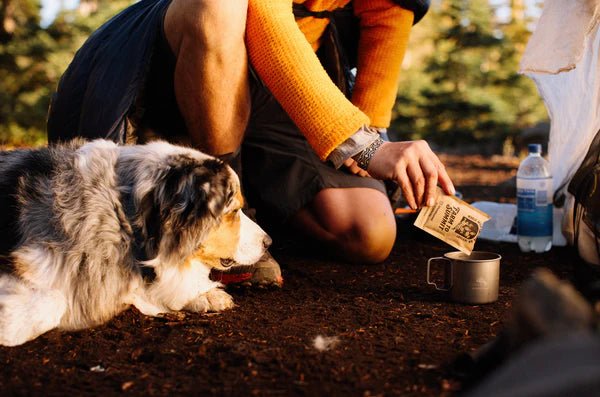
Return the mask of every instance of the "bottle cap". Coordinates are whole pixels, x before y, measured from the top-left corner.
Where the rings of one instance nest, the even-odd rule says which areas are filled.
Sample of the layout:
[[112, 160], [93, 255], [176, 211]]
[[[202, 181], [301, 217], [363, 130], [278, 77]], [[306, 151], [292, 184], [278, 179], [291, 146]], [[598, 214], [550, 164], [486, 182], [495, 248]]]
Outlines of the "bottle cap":
[[528, 144], [528, 149], [529, 153], [541, 154], [542, 150], [542, 145], [538, 143], [534, 144]]

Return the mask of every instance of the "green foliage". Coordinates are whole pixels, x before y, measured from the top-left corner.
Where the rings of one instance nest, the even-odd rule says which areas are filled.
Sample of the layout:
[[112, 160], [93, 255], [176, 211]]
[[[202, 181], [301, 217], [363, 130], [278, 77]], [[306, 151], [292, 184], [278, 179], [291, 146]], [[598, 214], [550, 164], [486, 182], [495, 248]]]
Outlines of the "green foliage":
[[82, 15], [80, 10], [63, 11], [47, 29], [40, 26], [40, 0], [2, 0], [4, 6], [10, 2], [10, 7], [2, 7], [6, 12], [0, 14], [4, 21], [9, 20], [8, 26], [14, 25], [14, 30], [0, 32], [0, 145], [21, 146], [33, 146], [46, 144], [46, 117], [50, 98], [60, 78], [76, 51], [94, 29], [121, 9], [132, 2], [128, 0], [98, 1], [98, 11], [87, 15]]
[[[532, 82], [527, 78], [517, 74], [519, 60], [530, 33], [527, 18], [512, 18], [507, 21], [498, 21], [490, 0], [446, 0], [433, 3], [432, 11], [413, 30], [395, 110], [392, 130], [400, 132], [398, 138], [423, 138], [445, 146], [470, 142], [478, 143], [492, 141], [501, 145], [503, 140], [546, 118], [546, 112]], [[0, 0], [0, 144], [21, 145], [38, 145], [46, 142], [45, 126], [48, 103], [59, 79], [77, 50], [92, 31], [120, 10], [133, 2], [133, 0], [81, 0], [82, 6], [78, 10], [63, 11], [49, 27], [40, 27], [40, 0]]]
[[[423, 23], [416, 26], [407, 57], [409, 61], [400, 86], [392, 130], [399, 131], [397, 139], [424, 139], [445, 147], [473, 143], [477, 144], [491, 143], [499, 149], [505, 139], [517, 135], [522, 129], [547, 119], [546, 111], [533, 83], [530, 79], [517, 73], [520, 57], [530, 34], [527, 18], [512, 18], [507, 22], [499, 22], [489, 0], [449, 0], [440, 4], [436, 3]], [[410, 52], [417, 48], [416, 55]]]

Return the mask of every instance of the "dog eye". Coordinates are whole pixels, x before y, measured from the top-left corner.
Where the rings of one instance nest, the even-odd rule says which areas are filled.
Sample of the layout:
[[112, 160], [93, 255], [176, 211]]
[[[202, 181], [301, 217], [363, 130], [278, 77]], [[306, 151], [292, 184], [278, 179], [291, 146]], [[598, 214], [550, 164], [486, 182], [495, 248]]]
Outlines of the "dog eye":
[[241, 208], [233, 208], [226, 212], [227, 215], [234, 216], [238, 215]]

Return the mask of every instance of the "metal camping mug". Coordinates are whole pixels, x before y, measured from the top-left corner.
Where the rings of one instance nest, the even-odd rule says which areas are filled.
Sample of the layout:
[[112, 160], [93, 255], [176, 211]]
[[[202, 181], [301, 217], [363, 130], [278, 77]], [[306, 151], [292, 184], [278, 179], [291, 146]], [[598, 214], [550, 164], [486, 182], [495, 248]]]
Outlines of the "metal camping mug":
[[[469, 255], [458, 251], [446, 253], [443, 257], [438, 257], [430, 258], [427, 263], [427, 283], [434, 286], [437, 290], [448, 291], [452, 300], [458, 302], [470, 304], [482, 304], [494, 302], [498, 299], [500, 264], [501, 256], [495, 253], [479, 251], [474, 251]], [[444, 268], [445, 282], [443, 287], [439, 287], [436, 283], [430, 280], [430, 268], [433, 261], [444, 261], [446, 265]]]

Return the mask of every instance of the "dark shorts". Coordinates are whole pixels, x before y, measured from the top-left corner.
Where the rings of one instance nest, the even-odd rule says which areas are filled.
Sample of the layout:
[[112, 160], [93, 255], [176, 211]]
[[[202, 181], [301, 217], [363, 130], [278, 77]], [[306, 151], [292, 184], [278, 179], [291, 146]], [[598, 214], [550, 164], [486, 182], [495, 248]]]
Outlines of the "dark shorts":
[[312, 200], [319, 191], [329, 188], [369, 188], [378, 190], [385, 194], [385, 188], [382, 182], [374, 179], [357, 176], [342, 170], [337, 170], [330, 165], [321, 161], [299, 130], [262, 82], [255, 80], [252, 84], [252, 113], [242, 147], [242, 169], [244, 190], [250, 204], [257, 209], [259, 219], [268, 218], [270, 222], [283, 223]]
[[[173, 86], [175, 60], [166, 42], [163, 30], [164, 15], [170, 0], [145, 0], [131, 6], [108, 22], [95, 32], [79, 51], [63, 77], [53, 100], [53, 108], [49, 114], [49, 138], [54, 141], [68, 139], [76, 135], [92, 138], [108, 138], [123, 143], [129, 134], [141, 141], [148, 139], [148, 134], [139, 131], [152, 131], [153, 138], [161, 138], [178, 143], [185, 142], [185, 125], [176, 104]], [[382, 182], [352, 175], [321, 162], [298, 129], [261, 81], [251, 72], [252, 111], [241, 152], [244, 191], [250, 205], [257, 209], [257, 216], [272, 223], [282, 224], [312, 200], [319, 191], [328, 188], [370, 188], [386, 193]], [[103, 80], [96, 81], [99, 74]]]

